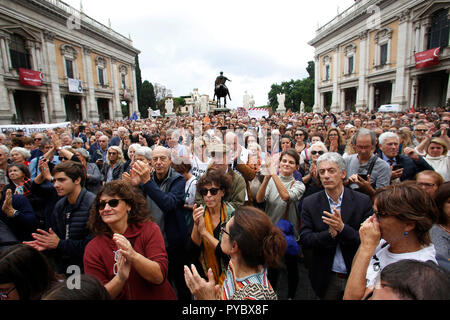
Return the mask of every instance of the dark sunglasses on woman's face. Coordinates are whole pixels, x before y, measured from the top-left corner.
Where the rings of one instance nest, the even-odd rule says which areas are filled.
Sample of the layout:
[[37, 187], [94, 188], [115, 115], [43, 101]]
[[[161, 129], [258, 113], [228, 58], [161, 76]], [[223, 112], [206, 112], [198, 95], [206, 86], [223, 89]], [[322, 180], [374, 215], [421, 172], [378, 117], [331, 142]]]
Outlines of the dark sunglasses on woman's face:
[[66, 157], [61, 157], [60, 155], [59, 160], [61, 161], [66, 160], [64, 161], [70, 160]]
[[209, 189], [203, 188], [199, 190], [199, 191], [202, 196], [206, 196], [208, 193], [209, 191], [212, 196], [218, 195], [217, 194], [220, 189], [218, 188], [211, 188]]
[[319, 151], [311, 151], [311, 154], [313, 155], [320, 154], [318, 155], [323, 155], [324, 153], [325, 152], [321, 150]]
[[107, 203], [111, 208], [113, 208], [117, 207], [119, 203], [122, 199], [112, 199], [108, 201], [100, 201], [98, 206], [100, 210], [102, 210], [106, 207]]

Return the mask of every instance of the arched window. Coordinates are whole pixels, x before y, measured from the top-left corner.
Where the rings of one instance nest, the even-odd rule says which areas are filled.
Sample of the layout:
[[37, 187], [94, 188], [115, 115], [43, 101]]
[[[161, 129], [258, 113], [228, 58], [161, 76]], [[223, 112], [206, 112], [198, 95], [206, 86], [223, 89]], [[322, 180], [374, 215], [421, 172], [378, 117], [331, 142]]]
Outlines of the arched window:
[[448, 46], [449, 30], [448, 9], [442, 9], [437, 11], [432, 15], [431, 20], [431, 27], [428, 32], [428, 38], [427, 49], [430, 49], [439, 47], [444, 48]]
[[25, 38], [20, 35], [14, 33], [12, 34], [9, 46], [11, 59], [12, 68], [18, 69], [19, 68], [31, 69], [30, 56], [27, 50], [26, 46], [26, 42]]

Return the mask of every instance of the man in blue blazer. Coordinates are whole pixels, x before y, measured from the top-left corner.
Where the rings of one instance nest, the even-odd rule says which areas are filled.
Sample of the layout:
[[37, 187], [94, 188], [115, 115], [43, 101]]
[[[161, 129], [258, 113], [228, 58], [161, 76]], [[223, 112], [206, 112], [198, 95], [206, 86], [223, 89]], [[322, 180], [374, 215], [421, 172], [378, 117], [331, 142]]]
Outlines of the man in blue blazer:
[[326, 153], [317, 159], [317, 168], [324, 190], [313, 194], [304, 199], [301, 216], [302, 220], [300, 235], [300, 242], [303, 248], [310, 251], [309, 276], [313, 290], [320, 299], [334, 300], [342, 298], [352, 262], [360, 243], [359, 228], [362, 223], [373, 214], [372, 204], [369, 196], [351, 189], [344, 187], [343, 182], [346, 176], [346, 166], [342, 156], [337, 153]]

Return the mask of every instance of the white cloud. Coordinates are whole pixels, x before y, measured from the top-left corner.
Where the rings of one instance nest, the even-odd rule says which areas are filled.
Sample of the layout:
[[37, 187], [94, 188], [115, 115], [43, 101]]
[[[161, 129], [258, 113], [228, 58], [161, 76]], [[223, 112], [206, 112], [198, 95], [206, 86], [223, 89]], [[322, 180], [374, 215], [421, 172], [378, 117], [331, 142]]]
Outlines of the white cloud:
[[[318, 22], [321, 26], [336, 16], [338, 4], [341, 11], [353, 4], [355, 0], [325, 0], [315, 1], [281, 0], [232, 0], [222, 1], [200, 0], [187, 1], [179, 0], [153, 1], [129, 0], [125, 2], [116, 0], [84, 0], [83, 5], [84, 13], [107, 26], [109, 18], [114, 30], [126, 36], [131, 35], [135, 47], [142, 52], [139, 57], [143, 80], [165, 85], [176, 96], [188, 95], [194, 88], [198, 88], [200, 93], [212, 96], [215, 78], [221, 70], [233, 82], [227, 83], [233, 100], [227, 105], [234, 107], [241, 106], [244, 90], [254, 96], [257, 105], [265, 105], [268, 100], [267, 95], [272, 84], [306, 77], [307, 62], [313, 59], [314, 49], [306, 43], [314, 37]], [[64, 0], [69, 4], [78, 9], [80, 5], [79, 0]]]

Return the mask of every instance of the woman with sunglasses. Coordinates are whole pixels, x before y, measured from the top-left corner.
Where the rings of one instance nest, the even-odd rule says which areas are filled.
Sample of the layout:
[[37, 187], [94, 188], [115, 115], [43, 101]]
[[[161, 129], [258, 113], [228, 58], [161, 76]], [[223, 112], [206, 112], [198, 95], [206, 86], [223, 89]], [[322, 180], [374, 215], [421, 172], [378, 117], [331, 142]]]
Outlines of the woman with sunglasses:
[[228, 255], [230, 259], [223, 284], [219, 286], [216, 281], [212, 269], [207, 270], [208, 281], [200, 276], [195, 266], [185, 266], [185, 278], [187, 286], [197, 300], [276, 300], [277, 296], [269, 281], [267, 267], [280, 267], [282, 258], [286, 250], [286, 241], [280, 229], [275, 226], [264, 212], [256, 208], [248, 206], [244, 206], [235, 211], [234, 215], [228, 222], [221, 225], [222, 239], [220, 243], [221, 250]]
[[84, 255], [84, 267], [85, 273], [95, 276], [105, 287], [113, 299], [140, 300], [169, 300], [176, 299], [175, 293], [168, 280], [168, 260], [163, 237], [159, 228], [151, 219], [144, 196], [127, 182], [117, 180], [106, 184], [99, 190], [90, 212], [88, 226], [95, 237], [86, 247]]
[[435, 248], [431, 241], [429, 232], [433, 224], [437, 221], [438, 211], [431, 197], [423, 190], [413, 182], [406, 182], [398, 184], [390, 185], [377, 190], [374, 199], [374, 214], [363, 223], [359, 231], [361, 243], [353, 261], [351, 272], [345, 290], [344, 299], [359, 300], [367, 296], [373, 289], [376, 284], [380, 273], [386, 266], [403, 259], [410, 259], [424, 261], [430, 260], [437, 264]]
[[122, 150], [119, 146], [110, 146], [107, 151], [106, 162], [102, 168], [103, 180], [105, 183], [121, 179], [124, 171], [125, 160], [123, 155]]
[[191, 145], [191, 173], [198, 179], [205, 173], [211, 162], [211, 160], [208, 156], [206, 139], [202, 137], [197, 137]]
[[0, 300], [39, 300], [53, 285], [57, 283], [55, 274], [45, 256], [37, 250], [29, 246], [21, 244], [17, 244], [6, 249], [0, 252]]
[[308, 160], [304, 161], [303, 165], [301, 165], [299, 170], [302, 175], [302, 180], [305, 185], [305, 192], [302, 198], [304, 198], [316, 192], [323, 190], [323, 187], [319, 178], [317, 167], [317, 161], [319, 157], [328, 151], [324, 143], [320, 142], [316, 142], [307, 150], [308, 154]]
[[231, 187], [231, 177], [222, 170], [212, 167], [211, 166], [205, 174], [201, 176], [197, 183], [197, 190], [203, 198], [205, 206], [198, 206], [195, 204], [193, 208], [193, 218], [194, 224], [191, 234], [192, 244], [192, 254], [195, 260], [199, 260], [201, 265], [200, 272], [206, 274], [210, 267], [213, 272], [215, 282], [222, 285], [226, 272], [226, 268], [230, 259], [222, 251], [220, 245], [222, 237], [220, 230], [221, 224], [226, 223], [231, 217], [234, 211], [234, 207], [222, 200], [229, 194]]
[[300, 155], [303, 150], [307, 149], [308, 145], [307, 141], [308, 139], [308, 135], [306, 131], [302, 129], [297, 129], [294, 134], [295, 142], [295, 149]]

